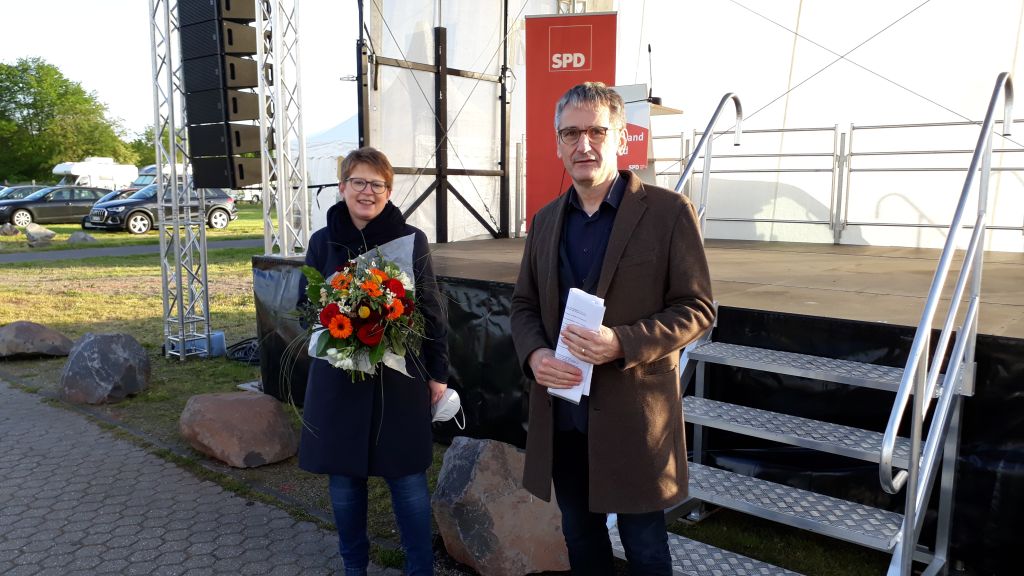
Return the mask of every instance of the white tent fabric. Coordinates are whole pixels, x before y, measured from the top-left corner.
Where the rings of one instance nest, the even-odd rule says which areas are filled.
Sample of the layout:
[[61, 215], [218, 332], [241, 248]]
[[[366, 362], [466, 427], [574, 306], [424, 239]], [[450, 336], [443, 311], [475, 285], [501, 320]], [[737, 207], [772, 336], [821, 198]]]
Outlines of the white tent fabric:
[[[354, 116], [347, 120], [325, 131], [310, 137], [306, 140], [307, 180], [310, 187], [311, 217], [311, 230], [313, 231], [326, 226], [326, 210], [338, 200], [338, 190], [336, 186], [338, 181], [337, 170], [338, 161], [350, 152], [358, 147], [358, 117]], [[321, 185], [333, 185], [321, 189], [315, 188]]]
[[[588, 11], [617, 11], [617, 85], [649, 82], [667, 106], [686, 110], [684, 115], [652, 118], [652, 134], [663, 137], [703, 129], [723, 93], [738, 93], [745, 109], [743, 153], [818, 152], [819, 144], [805, 145], [803, 135], [755, 132], [760, 129], [831, 127], [849, 135], [851, 125], [980, 121], [997, 73], [1009, 69], [1019, 81], [1024, 75], [1024, 12], [1020, 0], [993, 0], [964, 7], [957, 3], [922, 4], [917, 0], [874, 0], [838, 5], [827, 0], [788, 0], [771, 3], [701, 2], [695, 0], [588, 0]], [[500, 2], [384, 0], [367, 5], [367, 22], [376, 52], [383, 56], [431, 64], [433, 25], [447, 26], [449, 66], [495, 75], [500, 62]], [[745, 220], [740, 223], [712, 221], [708, 237], [795, 241], [833, 241], [827, 225], [780, 222], [791, 220], [828, 220], [831, 176], [768, 173], [715, 176], [709, 216]], [[380, 66], [371, 91], [370, 135], [372, 143], [386, 152], [396, 166], [433, 167], [434, 161], [433, 81], [430, 73]], [[849, 221], [946, 223], [963, 180], [950, 173], [907, 172], [846, 179]], [[450, 125], [450, 168], [497, 168], [497, 100], [494, 85], [450, 77], [448, 113]], [[509, 5], [510, 126], [512, 214], [518, 213], [515, 145], [524, 139], [525, 112], [524, 17], [558, 10], [554, 0], [517, 0]], [[987, 249], [1022, 251], [1024, 239], [1016, 229], [1024, 200], [1020, 155], [996, 152], [989, 210], [993, 222], [1006, 228], [987, 235]], [[843, 235], [843, 243], [934, 247], [945, 238], [942, 228], [867, 225]], [[897, 144], [888, 132], [882, 145], [908, 150], [973, 148], [976, 127], [966, 126], [946, 145], [928, 129], [907, 133]], [[496, 179], [458, 177], [452, 183], [486, 220], [500, 211]], [[357, 142], [354, 135], [333, 137], [341, 150], [309, 144], [310, 183], [320, 183], [334, 168], [335, 158]], [[486, 231], [451, 197], [448, 203], [450, 241], [479, 236]], [[398, 176], [393, 201], [405, 210], [425, 191], [432, 176]], [[434, 202], [431, 196], [409, 219], [434, 239]], [[655, 142], [655, 157], [679, 154], [679, 140]], [[965, 154], [941, 160], [944, 169], [966, 169]], [[995, 148], [1020, 150], [1019, 140], [996, 139]], [[870, 151], [870, 132], [860, 131], [855, 147]], [[791, 168], [794, 161], [775, 159], [772, 167]], [[672, 186], [676, 176], [666, 175], [658, 183]], [[755, 181], [757, 193], [749, 192], [749, 181]], [[723, 119], [719, 131], [731, 125]]]

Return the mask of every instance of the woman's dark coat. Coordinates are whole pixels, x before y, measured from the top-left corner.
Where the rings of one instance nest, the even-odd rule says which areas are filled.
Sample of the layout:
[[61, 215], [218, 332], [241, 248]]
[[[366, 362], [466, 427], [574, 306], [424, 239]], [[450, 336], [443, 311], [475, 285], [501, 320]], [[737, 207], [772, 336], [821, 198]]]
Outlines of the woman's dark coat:
[[[399, 237], [415, 234], [414, 265], [417, 305], [426, 319], [425, 335], [420, 356], [406, 355], [406, 362], [411, 378], [384, 366], [379, 366], [376, 374], [354, 382], [345, 370], [332, 367], [325, 360], [312, 359], [307, 383], [299, 459], [300, 467], [310, 472], [357, 477], [398, 477], [425, 471], [432, 461], [432, 442], [429, 379], [448, 382], [448, 361], [445, 318], [432, 268], [427, 239], [422, 231], [406, 223], [398, 208], [389, 202], [378, 216], [360, 230], [355, 227], [343, 201], [328, 210], [327, 227], [313, 233], [304, 261], [327, 277], [353, 257]], [[300, 288], [300, 303], [306, 302], [304, 278]]]

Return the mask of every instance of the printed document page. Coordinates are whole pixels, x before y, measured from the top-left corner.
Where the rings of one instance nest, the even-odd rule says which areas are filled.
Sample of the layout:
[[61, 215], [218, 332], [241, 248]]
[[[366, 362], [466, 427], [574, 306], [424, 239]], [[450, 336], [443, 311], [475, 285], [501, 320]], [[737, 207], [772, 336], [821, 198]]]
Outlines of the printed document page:
[[[605, 310], [604, 300], [579, 289], [573, 288], [569, 293], [560, 329], [560, 333], [569, 325], [576, 325], [591, 330], [598, 331], [602, 323]], [[548, 388], [548, 393], [574, 403], [578, 405], [583, 395], [589, 395], [593, 366], [592, 364], [579, 359], [570, 352], [562, 337], [559, 336], [554, 356], [559, 360], [572, 364], [581, 370], [583, 374], [583, 379], [580, 385], [566, 389]]]

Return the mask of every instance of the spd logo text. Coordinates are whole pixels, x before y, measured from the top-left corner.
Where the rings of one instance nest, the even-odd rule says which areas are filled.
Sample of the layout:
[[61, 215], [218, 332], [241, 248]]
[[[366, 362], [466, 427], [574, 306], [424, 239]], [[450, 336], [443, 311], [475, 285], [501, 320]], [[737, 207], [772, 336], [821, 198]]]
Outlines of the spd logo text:
[[549, 30], [549, 70], [557, 72], [564, 71], [592, 71], [591, 57], [592, 53], [592, 25], [577, 25], [575, 26], [552, 26]]

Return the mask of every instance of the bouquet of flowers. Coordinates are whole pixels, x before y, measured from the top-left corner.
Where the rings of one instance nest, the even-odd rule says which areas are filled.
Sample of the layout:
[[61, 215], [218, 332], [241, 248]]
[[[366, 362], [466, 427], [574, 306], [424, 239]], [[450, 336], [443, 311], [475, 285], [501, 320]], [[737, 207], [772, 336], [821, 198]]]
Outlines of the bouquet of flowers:
[[418, 353], [422, 340], [424, 319], [416, 304], [414, 278], [411, 264], [413, 235], [393, 241], [352, 259], [326, 278], [316, 269], [304, 265], [302, 272], [308, 281], [307, 294], [309, 303], [302, 313], [310, 329], [309, 356], [327, 360], [332, 366], [348, 371], [356, 380], [374, 374], [381, 363], [407, 375], [405, 356], [407, 352]]

